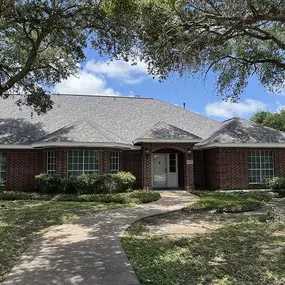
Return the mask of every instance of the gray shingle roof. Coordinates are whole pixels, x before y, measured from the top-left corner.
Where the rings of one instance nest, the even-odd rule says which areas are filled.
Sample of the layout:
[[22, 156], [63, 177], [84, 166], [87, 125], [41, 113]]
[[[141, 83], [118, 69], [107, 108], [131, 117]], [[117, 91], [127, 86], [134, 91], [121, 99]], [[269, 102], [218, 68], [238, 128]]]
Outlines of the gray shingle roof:
[[195, 135], [170, 124], [168, 124], [164, 122], [158, 122], [153, 126], [145, 132], [139, 136], [140, 137], [135, 140], [144, 139], [159, 139], [157, 140], [164, 139], [185, 139], [201, 141], [201, 138]]
[[257, 124], [251, 121], [236, 117], [229, 120], [223, 122], [221, 127], [206, 139], [196, 145], [199, 146], [205, 146], [209, 144], [237, 143], [273, 143], [285, 143], [285, 133], [280, 131]]
[[[45, 115], [39, 116], [35, 114], [31, 118], [31, 109], [23, 106], [21, 112], [14, 102], [19, 98], [0, 99], [0, 144], [28, 144], [40, 141], [48, 135], [57, 131], [78, 121], [86, 121], [95, 123], [122, 140], [126, 141], [130, 143], [141, 134], [158, 122], [161, 121], [174, 126], [201, 138], [207, 138], [211, 133], [219, 128], [221, 124], [216, 121], [192, 112], [183, 109], [156, 99], [148, 98], [118, 97], [102, 96], [51, 95], [54, 102], [54, 108]], [[85, 126], [81, 131], [80, 127], [74, 128], [79, 132], [75, 137], [84, 140], [85, 133], [89, 127]], [[89, 134], [87, 139], [91, 139]], [[98, 138], [91, 138], [98, 140]]]
[[46, 136], [37, 143], [56, 142], [86, 142], [90, 143], [105, 142], [112, 142], [128, 144], [123, 139], [97, 124], [91, 121], [80, 120], [82, 121], [77, 121], [54, 132]]

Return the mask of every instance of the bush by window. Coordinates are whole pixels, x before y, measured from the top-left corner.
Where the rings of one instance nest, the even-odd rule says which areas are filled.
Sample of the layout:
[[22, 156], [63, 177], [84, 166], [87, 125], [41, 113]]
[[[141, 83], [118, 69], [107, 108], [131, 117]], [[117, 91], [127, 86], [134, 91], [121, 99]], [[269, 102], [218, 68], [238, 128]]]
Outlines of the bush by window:
[[55, 193], [74, 194], [94, 194], [119, 193], [128, 192], [132, 190], [134, 184], [136, 179], [131, 173], [127, 172], [119, 172], [115, 174], [84, 174], [75, 176], [65, 177], [61, 177], [55, 174], [41, 174], [36, 177], [39, 189], [42, 193], [57, 194]]

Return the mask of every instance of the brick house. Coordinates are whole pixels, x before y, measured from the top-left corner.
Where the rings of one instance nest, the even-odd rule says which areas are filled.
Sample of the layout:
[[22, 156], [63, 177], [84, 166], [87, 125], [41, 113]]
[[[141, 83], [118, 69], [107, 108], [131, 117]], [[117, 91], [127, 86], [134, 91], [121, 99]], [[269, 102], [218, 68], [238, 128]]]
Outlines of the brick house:
[[200, 115], [156, 99], [131, 97], [89, 96], [53, 95], [54, 109], [42, 116], [31, 114], [31, 109], [24, 107], [20, 110], [15, 103], [17, 98], [0, 99], [0, 178], [4, 183], [6, 190], [24, 190], [33, 189], [35, 185], [34, 176], [40, 173], [58, 173], [64, 176], [86, 173], [97, 173], [116, 172], [121, 170], [133, 172], [137, 179], [137, 186], [147, 190], [155, 188], [184, 189], [190, 190], [196, 188], [219, 189], [242, 189], [260, 185], [264, 178], [276, 176], [285, 176], [285, 133], [281, 132], [238, 118], [234, 118], [221, 123]]

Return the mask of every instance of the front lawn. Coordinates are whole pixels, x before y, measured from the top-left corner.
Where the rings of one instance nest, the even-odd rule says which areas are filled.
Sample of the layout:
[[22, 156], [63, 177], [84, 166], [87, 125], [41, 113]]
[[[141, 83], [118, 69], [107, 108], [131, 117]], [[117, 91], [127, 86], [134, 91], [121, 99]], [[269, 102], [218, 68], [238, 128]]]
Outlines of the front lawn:
[[206, 211], [213, 210], [219, 212], [242, 212], [247, 211], [254, 210], [264, 205], [273, 198], [273, 194], [265, 191], [257, 191], [241, 192], [243, 191], [235, 192], [224, 192], [196, 191], [193, 193], [200, 197], [200, 200], [197, 202], [188, 206], [185, 210], [192, 211]]
[[[147, 192], [139, 191], [130, 193], [109, 195], [87, 195], [84, 197], [80, 196], [60, 195], [55, 197], [38, 195], [33, 193], [4, 193], [0, 194], [0, 230], [0, 282], [4, 275], [11, 270], [21, 255], [32, 241], [46, 231], [49, 227], [69, 222], [81, 216], [86, 215], [100, 211], [117, 208], [136, 205], [142, 203], [150, 202], [159, 199], [160, 195], [156, 192]], [[58, 200], [67, 200], [70, 202], [64, 201], [55, 201]], [[97, 202], [84, 202], [86, 201], [99, 201]], [[39, 200], [43, 198], [46, 200]]]
[[[123, 238], [123, 245], [140, 280], [142, 285], [225, 285], [280, 285], [285, 283], [285, 224], [279, 216], [273, 217], [267, 212], [271, 210], [271, 205], [262, 209], [245, 213], [225, 213], [213, 212], [181, 211], [144, 219], [132, 225]], [[185, 233], [181, 235], [172, 232], [166, 233], [153, 229], [160, 228], [167, 229], [166, 223], [168, 227], [182, 225]], [[205, 229], [208, 225], [213, 226], [205, 232], [185, 232], [185, 228], [189, 227]], [[284, 217], [285, 199], [278, 202], [279, 212]], [[221, 200], [224, 207], [228, 199], [232, 201], [232, 196], [227, 199], [229, 192]], [[218, 203], [216, 208], [212, 205], [211, 210], [221, 209]], [[218, 193], [219, 198], [224, 194]], [[269, 203], [274, 205], [274, 200]], [[268, 194], [259, 194], [263, 196]], [[260, 197], [261, 201], [265, 199]]]

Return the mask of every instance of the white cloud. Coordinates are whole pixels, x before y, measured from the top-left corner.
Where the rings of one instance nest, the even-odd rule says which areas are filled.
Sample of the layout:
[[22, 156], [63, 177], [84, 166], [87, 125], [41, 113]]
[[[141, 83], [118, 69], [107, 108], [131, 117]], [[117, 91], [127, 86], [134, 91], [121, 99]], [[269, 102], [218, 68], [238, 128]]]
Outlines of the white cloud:
[[224, 118], [237, 117], [241, 117], [247, 115], [253, 114], [259, 110], [263, 110], [267, 109], [267, 105], [260, 101], [251, 99], [246, 99], [244, 102], [234, 103], [223, 101], [207, 104], [205, 108], [205, 111], [208, 116], [222, 117]]
[[147, 68], [147, 64], [138, 60], [136, 65], [132, 65], [132, 62], [126, 62], [122, 60], [113, 61], [107, 62], [109, 61], [102, 61], [96, 62], [93, 60], [87, 62], [85, 69], [90, 72], [97, 74], [100, 74], [112, 79], [117, 79], [127, 84], [138, 84], [148, 77]]
[[78, 72], [75, 76], [71, 76], [67, 79], [56, 85], [53, 90], [53, 93], [68, 94], [76, 94], [93, 95], [118, 96], [121, 94], [115, 91], [111, 88], [107, 86], [107, 83], [104, 78], [97, 75], [91, 73], [83, 69]]
[[[79, 70], [75, 76], [70, 76], [67, 80], [63, 80], [62, 82], [57, 84], [52, 91], [53, 93], [70, 94], [102, 95], [109, 96], [117, 95], [116, 96], [122, 95], [116, 91], [109, 87], [107, 83], [106, 78], [112, 79], [116, 79], [126, 84], [135, 85], [133, 84], [138, 84], [147, 78], [148, 78], [147, 65], [141, 61], [137, 61], [137, 65], [134, 65], [130, 62], [126, 62], [122, 60], [114, 61], [103, 61], [95, 62], [94, 60], [90, 60], [84, 65], [83, 69]], [[80, 68], [80, 65], [77, 67]]]

